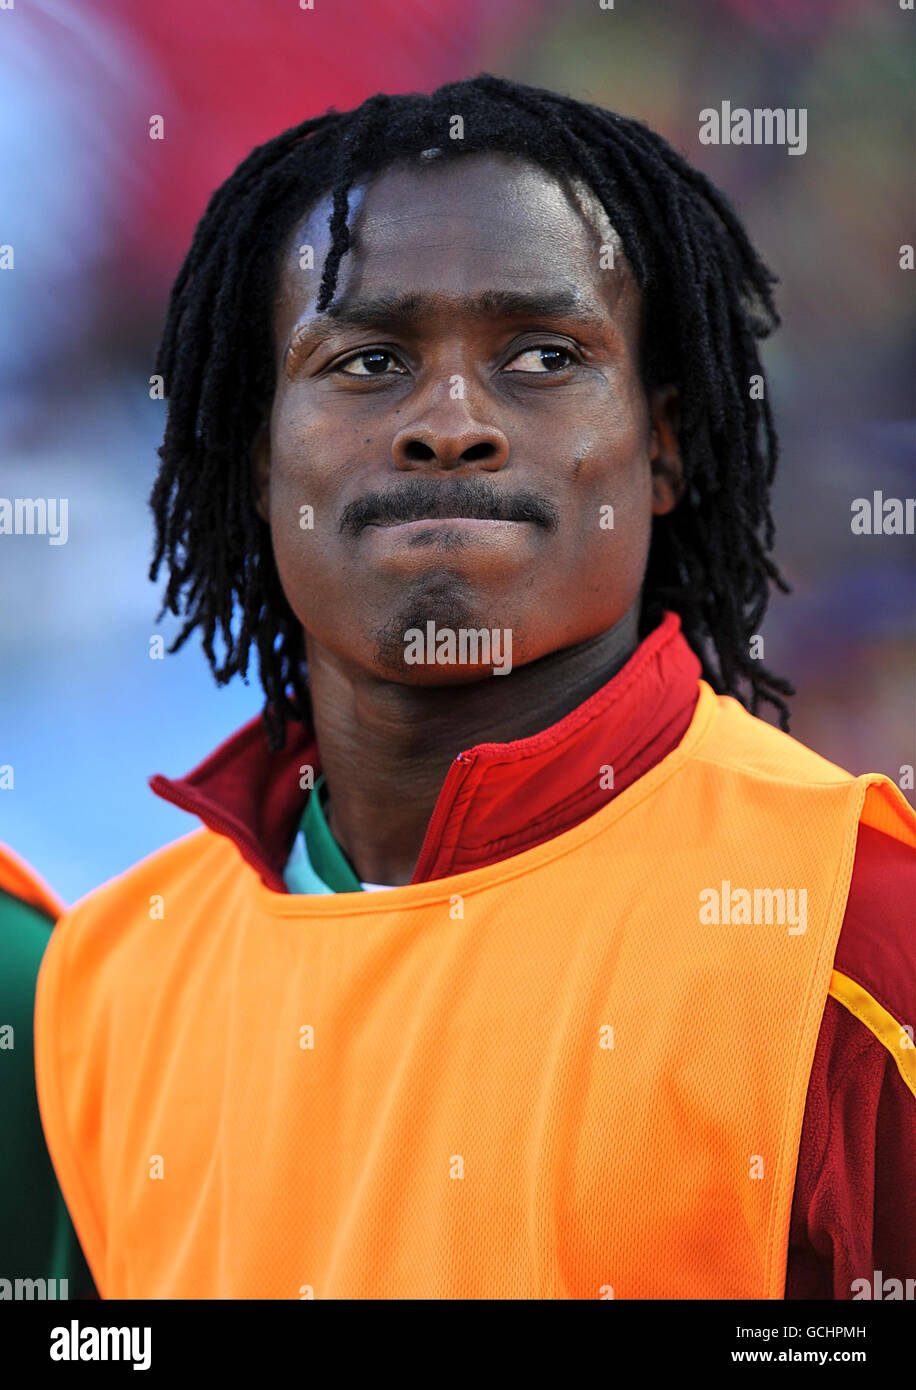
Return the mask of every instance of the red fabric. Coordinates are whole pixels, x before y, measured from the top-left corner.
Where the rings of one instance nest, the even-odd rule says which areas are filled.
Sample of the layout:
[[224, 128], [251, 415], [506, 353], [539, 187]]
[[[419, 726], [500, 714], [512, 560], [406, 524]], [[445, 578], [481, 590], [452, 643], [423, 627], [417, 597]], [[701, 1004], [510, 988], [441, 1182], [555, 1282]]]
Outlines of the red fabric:
[[[577, 824], [649, 770], [680, 743], [694, 711], [700, 665], [683, 636], [678, 617], [669, 613], [618, 674], [564, 719], [533, 737], [504, 744], [482, 744], [458, 754], [444, 782], [412, 880], [421, 882], [492, 863], [536, 845]], [[826, 1005], [811, 1074], [799, 1152], [787, 1264], [786, 1298], [852, 1298], [851, 1280], [881, 1270], [885, 1278], [916, 1277], [916, 1199], [912, 1171], [916, 1142], [916, 1103], [887, 1050], [860, 1021], [830, 997]], [[283, 750], [271, 755], [258, 717], [245, 726], [184, 779], [151, 778], [153, 791], [199, 816], [214, 831], [229, 836], [271, 889], [286, 892], [282, 876], [304, 805], [297, 769], [308, 764], [321, 771], [313, 731], [291, 724]], [[861, 826], [845, 916], [835, 958], [836, 968], [859, 982], [900, 1022], [916, 1021], [916, 961], [913, 905], [916, 900], [916, 863], [906, 846], [871, 828]], [[613, 789], [598, 786], [596, 767], [613, 766]]]
[[307, 10], [296, 0], [194, 0], [156, 0], [155, 4], [126, 4], [121, 0], [95, 0], [116, 35], [125, 30], [138, 49], [149, 116], [159, 113], [164, 119], [165, 139], [142, 142], [148, 152], [139, 154], [143, 196], [125, 199], [121, 237], [141, 288], [173, 277], [210, 195], [255, 145], [331, 108], [344, 112], [379, 90], [391, 94], [425, 91], [478, 72], [498, 46], [521, 38], [537, 15], [537, 0], [462, 0], [461, 5], [443, 6], [435, 0], [378, 0], [359, 6], [316, 0]]
[[[792, 1214], [786, 1298], [851, 1299], [853, 1279], [865, 1277], [871, 1283], [877, 1269], [887, 1278], [916, 1278], [916, 1102], [885, 1046], [838, 1002], [828, 998], [809, 1083]], [[916, 860], [904, 844], [868, 826], [860, 827], [847, 907], [834, 961], [835, 968], [858, 982], [899, 1021], [916, 1023]]]

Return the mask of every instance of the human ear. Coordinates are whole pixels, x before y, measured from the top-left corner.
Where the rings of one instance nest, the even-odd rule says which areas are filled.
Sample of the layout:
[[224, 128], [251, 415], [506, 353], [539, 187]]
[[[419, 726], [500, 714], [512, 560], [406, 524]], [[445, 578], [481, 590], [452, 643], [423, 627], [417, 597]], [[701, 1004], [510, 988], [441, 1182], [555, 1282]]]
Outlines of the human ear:
[[649, 407], [651, 427], [650, 444], [650, 464], [652, 472], [652, 510], [654, 515], [665, 515], [673, 510], [683, 494], [685, 486], [678, 434], [680, 419], [680, 395], [677, 386], [669, 384], [654, 388], [649, 394]]

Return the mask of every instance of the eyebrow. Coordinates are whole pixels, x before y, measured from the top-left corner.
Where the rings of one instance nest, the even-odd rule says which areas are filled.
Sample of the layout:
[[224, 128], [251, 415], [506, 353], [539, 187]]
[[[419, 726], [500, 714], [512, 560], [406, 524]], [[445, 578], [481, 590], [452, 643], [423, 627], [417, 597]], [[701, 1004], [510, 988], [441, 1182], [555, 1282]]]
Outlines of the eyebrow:
[[404, 293], [386, 293], [331, 305], [324, 313], [296, 326], [291, 333], [287, 348], [287, 356], [305, 346], [319, 343], [340, 327], [414, 329], [422, 320], [447, 306], [450, 312], [463, 314], [477, 320], [492, 318], [573, 319], [598, 327], [607, 327], [606, 318], [584, 303], [574, 288], [542, 292], [487, 290], [477, 294], [448, 298], [416, 292]]

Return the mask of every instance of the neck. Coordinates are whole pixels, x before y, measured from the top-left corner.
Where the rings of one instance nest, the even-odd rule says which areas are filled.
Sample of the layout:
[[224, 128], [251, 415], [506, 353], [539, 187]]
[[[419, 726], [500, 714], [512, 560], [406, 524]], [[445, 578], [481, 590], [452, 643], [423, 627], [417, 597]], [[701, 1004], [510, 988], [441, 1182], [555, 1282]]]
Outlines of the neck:
[[526, 738], [556, 723], [602, 687], [626, 663], [638, 645], [638, 603], [616, 625], [591, 640], [512, 669], [507, 675], [487, 678], [465, 685], [422, 687], [399, 684], [342, 664], [330, 651], [307, 638], [308, 664], [314, 728], [329, 792], [328, 826], [361, 880], [396, 885], [410, 883], [430, 819], [450, 765], [459, 752], [485, 742], [506, 742]]

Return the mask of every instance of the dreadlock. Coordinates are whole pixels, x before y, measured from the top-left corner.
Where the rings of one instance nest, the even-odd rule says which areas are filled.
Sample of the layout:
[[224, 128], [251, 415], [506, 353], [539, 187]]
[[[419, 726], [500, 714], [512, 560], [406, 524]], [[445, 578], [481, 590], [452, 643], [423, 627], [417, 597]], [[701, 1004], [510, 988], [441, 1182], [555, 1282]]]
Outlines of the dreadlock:
[[[255, 511], [249, 461], [251, 444], [275, 386], [272, 312], [282, 246], [310, 205], [331, 194], [330, 247], [323, 269], [317, 308], [322, 312], [333, 299], [340, 263], [350, 244], [347, 197], [354, 181], [434, 148], [443, 159], [491, 150], [526, 157], [557, 176], [576, 174], [591, 187], [615, 228], [644, 300], [640, 366], [645, 386], [675, 382], [681, 395], [680, 442], [686, 493], [671, 514], [655, 517], [642, 598], [641, 635], [653, 629], [665, 608], [674, 610], [712, 688], [734, 696], [756, 713], [762, 700], [774, 705], [785, 730], [793, 687], [749, 656], [749, 638], [758, 631], [773, 587], [790, 589], [770, 557], [775, 533], [769, 498], [779, 452], [769, 401], [750, 399], [750, 377], [763, 375], [756, 344], [779, 324], [770, 289], [776, 279], [756, 253], [728, 198], [645, 124], [549, 91], [484, 74], [439, 88], [433, 95], [372, 96], [355, 110], [312, 118], [256, 148], [212, 195], [173, 287], [155, 369], [164, 379], [169, 405], [159, 473], [150, 499], [157, 529], [151, 580], [165, 561], [170, 571], [162, 608], [186, 619], [169, 651], [178, 650], [196, 627], [217, 683], [246, 675], [254, 642], [266, 701], [263, 716], [271, 748], [283, 746], [287, 718], [303, 718], [309, 710], [303, 633], [280, 586], [268, 528]], [[464, 117], [464, 139], [444, 139], [454, 114]], [[218, 637], [226, 648], [221, 661], [213, 648]]]

